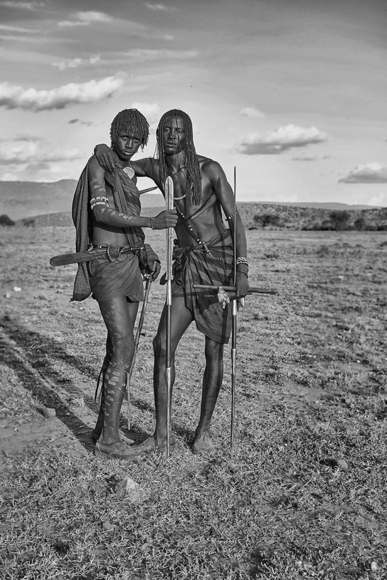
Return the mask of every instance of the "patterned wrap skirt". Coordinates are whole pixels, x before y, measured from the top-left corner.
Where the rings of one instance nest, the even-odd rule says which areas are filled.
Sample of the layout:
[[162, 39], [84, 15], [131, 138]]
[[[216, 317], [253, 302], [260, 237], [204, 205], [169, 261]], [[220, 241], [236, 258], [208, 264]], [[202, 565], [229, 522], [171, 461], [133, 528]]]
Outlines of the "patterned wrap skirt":
[[192, 288], [194, 284], [226, 286], [233, 284], [233, 245], [230, 230], [226, 229], [210, 240], [203, 246], [194, 244], [188, 248], [175, 248], [174, 276], [172, 287], [172, 297], [184, 296], [186, 306], [191, 312], [195, 321], [197, 329], [205, 335], [216, 342], [224, 344], [228, 343], [231, 332], [232, 305], [228, 303], [224, 310], [217, 297], [217, 292]]
[[129, 301], [134, 302], [142, 301], [144, 297], [143, 279], [140, 271], [138, 257], [131, 253], [126, 254], [122, 254], [111, 262], [108, 259], [105, 255], [89, 262], [88, 266], [92, 296], [99, 302], [105, 301], [115, 297], [121, 296], [126, 297]]

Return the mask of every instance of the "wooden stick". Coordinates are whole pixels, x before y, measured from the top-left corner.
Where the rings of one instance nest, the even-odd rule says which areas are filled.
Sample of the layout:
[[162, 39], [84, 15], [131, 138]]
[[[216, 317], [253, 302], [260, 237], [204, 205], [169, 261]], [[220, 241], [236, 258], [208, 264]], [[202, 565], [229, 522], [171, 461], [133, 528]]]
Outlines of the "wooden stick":
[[[167, 434], [166, 435], [166, 456], [169, 457], [170, 453], [170, 431], [171, 419], [170, 415], [171, 401], [171, 318], [172, 296], [172, 268], [173, 236], [173, 228], [167, 228], [166, 234], [167, 240], [167, 262], [166, 277], [167, 281], [166, 296], [166, 378], [167, 398], [166, 421]], [[174, 205], [174, 186], [172, 178], [168, 176], [165, 183], [165, 190], [166, 210], [173, 209]]]
[[140, 189], [139, 194], [143, 194], [147, 193], [156, 189], [158, 189], [157, 185], [152, 187], [147, 188], [143, 190], [141, 190]]

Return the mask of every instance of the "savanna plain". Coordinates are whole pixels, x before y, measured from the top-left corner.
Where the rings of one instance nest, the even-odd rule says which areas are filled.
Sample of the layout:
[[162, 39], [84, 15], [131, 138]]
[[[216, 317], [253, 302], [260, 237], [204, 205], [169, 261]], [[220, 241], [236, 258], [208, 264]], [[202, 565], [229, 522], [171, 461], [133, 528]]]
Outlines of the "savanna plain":
[[[95, 459], [90, 435], [99, 408], [92, 397], [104, 353], [105, 329], [96, 303], [91, 299], [81, 303], [70, 302], [75, 266], [51, 268], [49, 257], [74, 250], [74, 230], [69, 227], [17, 227], [1, 228], [0, 415], [1, 460], [0, 467], [0, 577], [5, 580], [27, 579], [58, 580], [258, 579], [275, 580], [319, 579], [387, 579], [386, 490], [387, 358], [386, 345], [387, 315], [387, 232], [316, 232], [250, 230], [248, 234], [251, 285], [278, 289], [278, 295], [249, 295], [238, 315], [236, 434], [234, 452], [230, 455], [230, 345], [225, 348], [225, 379], [212, 423], [216, 452], [209, 456], [193, 456], [190, 446], [199, 415], [204, 341], [193, 325], [182, 340], [177, 353], [172, 425], [178, 441], [169, 459], [153, 453], [136, 462]], [[121, 418], [122, 434], [139, 442], [153, 432], [152, 341], [164, 301], [165, 289], [156, 282], [152, 289], [131, 386], [131, 430], [128, 434], [124, 412]], [[165, 262], [165, 233], [153, 232], [147, 237]]]

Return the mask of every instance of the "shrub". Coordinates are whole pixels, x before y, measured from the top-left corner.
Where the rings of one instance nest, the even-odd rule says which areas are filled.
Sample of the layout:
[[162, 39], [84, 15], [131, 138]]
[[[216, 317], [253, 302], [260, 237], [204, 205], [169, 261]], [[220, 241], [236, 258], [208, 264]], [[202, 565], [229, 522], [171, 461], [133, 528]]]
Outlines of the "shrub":
[[256, 223], [260, 223], [263, 228], [270, 225], [271, 226], [280, 226], [280, 220], [279, 216], [273, 213], [264, 213], [262, 214], [258, 214], [254, 215], [254, 222]]
[[0, 225], [9, 226], [14, 226], [15, 224], [15, 223], [8, 215], [4, 214], [3, 214], [1, 215], [0, 216]]
[[344, 210], [334, 210], [330, 212], [329, 216], [334, 226], [334, 229], [342, 231], [348, 229], [349, 219], [350, 221], [350, 214], [348, 211]]
[[359, 217], [354, 223], [354, 225], [355, 229], [359, 231], [363, 231], [367, 229], [367, 223], [364, 217]]

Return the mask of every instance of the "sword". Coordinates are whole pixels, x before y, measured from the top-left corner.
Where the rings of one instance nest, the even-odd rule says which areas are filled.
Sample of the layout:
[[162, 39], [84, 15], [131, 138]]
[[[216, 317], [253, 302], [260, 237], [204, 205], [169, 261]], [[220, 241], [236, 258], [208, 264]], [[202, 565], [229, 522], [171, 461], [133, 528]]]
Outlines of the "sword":
[[[171, 400], [171, 317], [172, 295], [172, 270], [173, 234], [173, 228], [167, 228], [166, 232], [167, 248], [167, 262], [166, 277], [167, 281], [166, 298], [166, 378], [167, 398], [166, 421], [167, 434], [166, 437], [166, 456], [169, 457], [170, 453], [170, 428], [171, 418], [170, 414]], [[174, 186], [172, 178], [168, 176], [165, 182], [165, 190], [166, 210], [173, 209], [174, 205]]]

